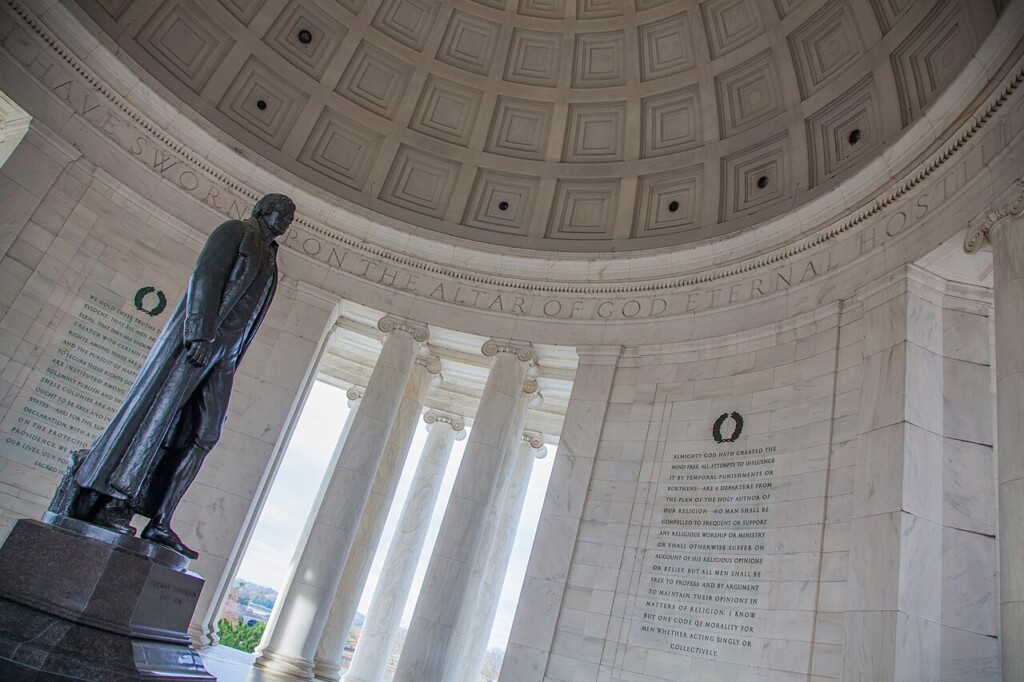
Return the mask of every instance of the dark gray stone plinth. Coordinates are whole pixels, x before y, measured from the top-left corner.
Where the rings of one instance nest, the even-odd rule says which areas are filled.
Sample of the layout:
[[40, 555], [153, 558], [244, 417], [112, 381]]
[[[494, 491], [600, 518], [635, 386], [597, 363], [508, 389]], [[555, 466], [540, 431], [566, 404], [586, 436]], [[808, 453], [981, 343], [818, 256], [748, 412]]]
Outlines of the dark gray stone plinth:
[[61, 527], [36, 521], [20, 520], [0, 550], [0, 679], [125, 681], [132, 680], [213, 680], [190, 645], [186, 631], [204, 581], [185, 569], [187, 559], [170, 550], [136, 538], [122, 536], [85, 524], [60, 518]]

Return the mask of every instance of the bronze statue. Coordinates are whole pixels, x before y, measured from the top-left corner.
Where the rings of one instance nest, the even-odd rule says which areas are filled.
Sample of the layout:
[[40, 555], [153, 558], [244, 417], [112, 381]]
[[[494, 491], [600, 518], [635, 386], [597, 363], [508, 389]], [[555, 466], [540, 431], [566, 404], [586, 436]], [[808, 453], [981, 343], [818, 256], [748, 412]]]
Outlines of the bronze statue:
[[199, 256], [187, 288], [114, 417], [89, 450], [76, 452], [69, 462], [69, 468], [50, 510], [125, 533], [135, 533], [129, 522], [135, 513], [151, 518], [140, 537], [169, 547], [193, 559], [199, 554], [186, 546], [168, 524], [177, 506], [197, 474], [204, 459], [220, 437], [236, 368], [270, 306], [277, 282], [276, 239], [285, 233], [294, 216], [295, 204], [285, 195], [267, 194], [254, 205], [250, 219], [227, 221], [214, 230]]

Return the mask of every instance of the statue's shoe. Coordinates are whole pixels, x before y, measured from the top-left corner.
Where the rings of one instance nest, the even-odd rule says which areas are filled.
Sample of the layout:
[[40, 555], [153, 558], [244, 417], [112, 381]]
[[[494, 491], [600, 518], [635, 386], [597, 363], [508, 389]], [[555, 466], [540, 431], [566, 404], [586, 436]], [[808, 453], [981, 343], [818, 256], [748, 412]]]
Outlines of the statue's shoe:
[[172, 529], [165, 526], [158, 526], [148, 525], [143, 531], [141, 535], [142, 538], [165, 546], [193, 560], [198, 558], [198, 552], [186, 546]]
[[123, 535], [134, 537], [137, 533], [137, 529], [129, 524], [124, 518], [108, 518], [98, 514], [92, 519], [91, 523], [113, 531]]
[[124, 535], [133, 536], [137, 535], [137, 530], [130, 523], [133, 514], [126, 506], [124, 509], [118, 508], [112, 508], [108, 506], [100, 509], [89, 522]]

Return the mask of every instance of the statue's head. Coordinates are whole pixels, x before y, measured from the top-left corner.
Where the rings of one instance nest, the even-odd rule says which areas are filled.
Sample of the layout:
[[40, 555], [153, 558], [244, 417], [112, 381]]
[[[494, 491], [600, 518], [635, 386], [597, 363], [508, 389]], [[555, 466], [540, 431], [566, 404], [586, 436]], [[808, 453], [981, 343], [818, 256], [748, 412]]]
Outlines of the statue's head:
[[284, 234], [294, 217], [296, 208], [294, 202], [288, 197], [282, 194], [271, 193], [264, 196], [253, 206], [252, 216], [262, 222], [277, 236]]

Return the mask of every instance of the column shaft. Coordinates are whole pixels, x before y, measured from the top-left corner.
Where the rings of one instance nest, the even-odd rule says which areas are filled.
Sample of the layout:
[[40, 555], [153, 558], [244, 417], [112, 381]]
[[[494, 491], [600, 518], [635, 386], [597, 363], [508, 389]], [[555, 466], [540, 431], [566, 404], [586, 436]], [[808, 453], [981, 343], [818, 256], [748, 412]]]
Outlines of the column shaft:
[[412, 370], [393, 424], [365, 507], [322, 635], [315, 654], [313, 672], [317, 679], [335, 681], [340, 679], [342, 654], [387, 518], [424, 403], [430, 377], [426, 363], [418, 359]]
[[999, 575], [1000, 589], [1000, 639], [1002, 680], [1024, 680], [1024, 531], [1024, 380], [1024, 226], [1024, 181], [1018, 179], [997, 199], [996, 208], [969, 229], [964, 246], [968, 253], [977, 252], [987, 237], [992, 246], [993, 259], [997, 430]]
[[539, 437], [530, 441], [524, 434], [524, 439], [517, 445], [507, 491], [501, 504], [495, 540], [486, 564], [483, 580], [469, 630], [469, 639], [463, 656], [460, 677], [461, 682], [477, 682], [496, 614], [505, 580], [508, 566], [517, 532], [535, 459], [544, 456], [543, 442]]
[[413, 364], [417, 347], [427, 336], [426, 328], [393, 318], [384, 318], [379, 324], [382, 330], [390, 332], [375, 366], [326, 490], [323, 503], [305, 530], [293, 560], [291, 572], [271, 617], [255, 663], [257, 667], [303, 679], [312, 679], [313, 659], [361, 517]]
[[310, 512], [310, 519], [315, 518], [322, 504], [345, 442], [351, 429], [355, 416], [363, 394], [363, 390], [353, 386], [347, 392], [347, 405], [349, 409], [345, 422], [336, 442], [334, 449], [330, 458]]
[[490, 341], [484, 344], [484, 355], [496, 355], [483, 392], [477, 414], [427, 571], [395, 678], [396, 682], [441, 682], [449, 679], [458, 666], [458, 651], [453, 649], [456, 628], [462, 610], [466, 608], [474, 562], [478, 556], [488, 510], [495, 502], [494, 495], [506, 443], [510, 436], [528, 362], [533, 358], [532, 348], [512, 344], [500, 344]]
[[[469, 654], [472, 626], [478, 615], [480, 594], [488, 569], [488, 565], [499, 531], [500, 515], [514, 478], [516, 457], [529, 406], [530, 395], [524, 391], [519, 397], [513, 422], [513, 429], [502, 449], [504, 454], [492, 498], [494, 502], [488, 510], [481, 534], [481, 541], [476, 555], [464, 598], [464, 605], [459, 614], [450, 648], [455, 652], [453, 658], [454, 666], [447, 674], [446, 679], [457, 680]], [[536, 390], [536, 383], [528, 380], [531, 392]]]
[[430, 425], [427, 439], [393, 540], [387, 555], [350, 668], [345, 678], [345, 682], [382, 682], [388, 660], [398, 634], [400, 623], [429, 527], [430, 519], [436, 504], [444, 474], [455, 440], [465, 434], [462, 418], [429, 411], [425, 417]]
[[1010, 223], [999, 225], [988, 234], [993, 246], [994, 268], [997, 425], [998, 493], [1001, 648], [1003, 680], [1024, 679], [1024, 423], [1024, 310], [1024, 220], [1017, 218]]

